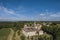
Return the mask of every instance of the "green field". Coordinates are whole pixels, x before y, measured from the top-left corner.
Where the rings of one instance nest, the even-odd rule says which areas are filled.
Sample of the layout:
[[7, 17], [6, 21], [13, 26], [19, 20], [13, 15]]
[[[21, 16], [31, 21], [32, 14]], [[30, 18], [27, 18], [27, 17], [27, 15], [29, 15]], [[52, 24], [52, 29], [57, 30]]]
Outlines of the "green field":
[[3, 28], [1, 29], [0, 30], [0, 40], [7, 40], [8, 35], [10, 30], [7, 28]]

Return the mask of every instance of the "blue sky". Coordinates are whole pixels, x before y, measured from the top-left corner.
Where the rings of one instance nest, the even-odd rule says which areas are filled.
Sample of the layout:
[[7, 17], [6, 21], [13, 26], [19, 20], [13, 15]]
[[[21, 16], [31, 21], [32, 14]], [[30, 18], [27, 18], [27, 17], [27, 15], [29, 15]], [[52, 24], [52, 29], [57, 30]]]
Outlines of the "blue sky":
[[60, 0], [0, 0], [0, 21], [60, 21]]

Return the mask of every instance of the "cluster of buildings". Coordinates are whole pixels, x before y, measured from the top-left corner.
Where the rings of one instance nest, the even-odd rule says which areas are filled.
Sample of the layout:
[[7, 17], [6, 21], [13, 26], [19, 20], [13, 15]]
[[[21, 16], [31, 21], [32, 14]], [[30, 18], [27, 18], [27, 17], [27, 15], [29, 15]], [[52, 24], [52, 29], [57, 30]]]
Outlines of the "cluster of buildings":
[[42, 25], [35, 22], [36, 23], [34, 23], [31, 25], [30, 26], [25, 24], [23, 30], [22, 29], [23, 34], [27, 37], [30, 36], [39, 35], [43, 35], [44, 33], [45, 32], [41, 29]]

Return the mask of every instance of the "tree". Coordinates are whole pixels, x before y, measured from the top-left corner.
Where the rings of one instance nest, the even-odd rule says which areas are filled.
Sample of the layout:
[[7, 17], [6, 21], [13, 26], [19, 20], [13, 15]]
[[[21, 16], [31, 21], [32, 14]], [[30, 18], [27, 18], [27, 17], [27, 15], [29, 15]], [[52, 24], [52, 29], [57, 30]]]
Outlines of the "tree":
[[21, 40], [25, 40], [25, 36], [23, 34], [21, 37]]
[[58, 25], [54, 25], [47, 27], [49, 26], [46, 26], [42, 27], [43, 30], [48, 33], [52, 35], [53, 35], [53, 40], [60, 40], [60, 24]]
[[53, 39], [52, 35], [46, 34], [42, 34], [44, 35], [40, 35], [38, 39], [39, 40], [53, 40]]

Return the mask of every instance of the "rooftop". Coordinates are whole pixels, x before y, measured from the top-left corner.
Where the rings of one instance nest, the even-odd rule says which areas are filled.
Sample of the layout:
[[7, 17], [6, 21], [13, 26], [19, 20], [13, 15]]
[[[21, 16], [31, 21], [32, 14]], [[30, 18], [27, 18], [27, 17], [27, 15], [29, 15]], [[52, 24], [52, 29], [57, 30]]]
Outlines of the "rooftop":
[[27, 32], [37, 31], [37, 29], [32, 27], [30, 28], [25, 28], [23, 29], [26, 33]]

